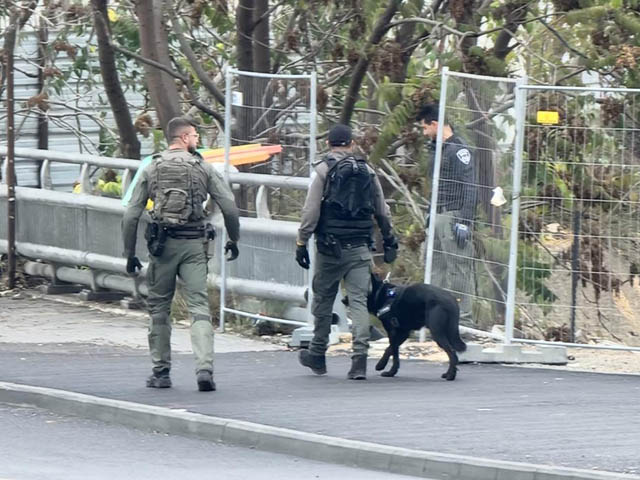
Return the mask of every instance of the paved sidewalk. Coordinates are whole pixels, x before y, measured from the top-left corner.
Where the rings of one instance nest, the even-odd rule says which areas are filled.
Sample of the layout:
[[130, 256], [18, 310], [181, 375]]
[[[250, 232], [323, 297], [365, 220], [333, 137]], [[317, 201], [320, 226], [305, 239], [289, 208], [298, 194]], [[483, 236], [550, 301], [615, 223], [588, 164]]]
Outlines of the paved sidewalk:
[[[215, 377], [219, 390], [212, 393], [197, 393], [192, 355], [175, 354], [172, 375], [175, 388], [164, 390], [147, 389], [143, 385], [150, 368], [147, 351], [101, 345], [75, 343], [71, 349], [66, 346], [0, 343], [0, 381], [59, 389], [100, 397], [174, 409], [340, 438], [419, 450], [505, 461], [634, 474], [640, 473], [640, 376], [596, 374], [492, 365], [461, 365], [457, 381], [449, 382], [439, 379], [446, 365], [417, 361], [404, 361], [397, 378], [381, 378], [373, 369], [374, 361], [369, 362], [369, 381], [359, 382], [345, 380], [350, 358], [345, 356], [328, 358], [328, 376], [316, 377], [297, 363], [297, 352], [263, 351], [220, 353], [216, 355]], [[533, 479], [544, 477], [523, 476], [511, 478]]]
[[149, 368], [148, 355], [140, 353], [95, 353], [89, 345], [84, 353], [69, 354], [33, 353], [27, 349], [0, 344], [0, 381], [48, 387], [103, 397], [177, 409], [314, 433], [409, 448], [493, 459], [630, 473], [640, 473], [640, 377], [565, 372], [483, 365], [462, 365], [456, 382], [447, 382], [439, 379], [444, 366], [415, 361], [404, 361], [398, 377], [389, 380], [372, 373], [366, 382], [347, 381], [345, 377], [349, 359], [345, 357], [330, 358], [328, 362], [329, 376], [314, 377], [297, 364], [296, 354], [292, 352], [250, 352], [217, 354], [215, 378], [220, 391], [209, 394], [196, 392], [191, 355], [177, 355], [173, 371], [174, 388], [158, 391], [143, 387]]

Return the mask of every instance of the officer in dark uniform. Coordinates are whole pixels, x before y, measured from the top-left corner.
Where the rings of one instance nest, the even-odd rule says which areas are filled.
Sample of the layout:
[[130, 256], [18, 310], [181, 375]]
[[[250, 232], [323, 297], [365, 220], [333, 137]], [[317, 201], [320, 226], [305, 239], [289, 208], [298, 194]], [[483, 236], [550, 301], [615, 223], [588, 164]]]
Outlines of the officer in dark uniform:
[[[451, 125], [446, 122], [443, 126], [443, 146], [435, 224], [435, 237], [432, 270], [432, 284], [451, 290], [457, 297], [460, 305], [461, 323], [473, 327], [471, 296], [474, 290], [472, 230], [477, 202], [477, 189], [475, 177], [475, 165], [472, 151], [461, 137], [455, 134]], [[427, 104], [420, 109], [417, 118], [423, 130], [423, 134], [432, 141], [436, 140], [438, 125], [438, 106], [434, 104]]]
[[[351, 129], [345, 125], [336, 125], [329, 131], [328, 142], [331, 152], [315, 165], [315, 170], [302, 213], [301, 224], [298, 233], [296, 259], [301, 268], [308, 269], [310, 264], [307, 243], [312, 234], [316, 234], [317, 253], [316, 258], [316, 270], [312, 285], [313, 294], [312, 311], [315, 321], [314, 335], [308, 350], [301, 350], [299, 360], [302, 365], [308, 367], [316, 374], [321, 375], [326, 373], [325, 353], [327, 348], [332, 319], [332, 308], [341, 281], [344, 281], [349, 300], [349, 307], [353, 323], [352, 366], [348, 374], [349, 379], [366, 380], [366, 365], [370, 334], [369, 314], [367, 310], [367, 294], [369, 289], [372, 260], [371, 248], [374, 219], [382, 232], [384, 249], [384, 261], [391, 264], [396, 258], [398, 245], [393, 233], [388, 207], [385, 202], [381, 186], [375, 172], [360, 158], [357, 163], [353, 148]], [[357, 198], [371, 206], [367, 219], [365, 214], [358, 220], [342, 218], [327, 205], [331, 196], [325, 188], [332, 174], [348, 164], [352, 161], [353, 168], [366, 175], [364, 191], [370, 192], [370, 196], [363, 195]]]

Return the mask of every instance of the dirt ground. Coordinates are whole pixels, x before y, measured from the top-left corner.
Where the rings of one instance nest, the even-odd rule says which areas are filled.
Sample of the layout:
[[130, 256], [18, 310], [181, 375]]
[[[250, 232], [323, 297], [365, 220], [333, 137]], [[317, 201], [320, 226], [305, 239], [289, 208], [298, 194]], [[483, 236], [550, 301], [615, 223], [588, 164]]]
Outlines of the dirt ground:
[[[528, 364], [520, 366], [592, 372], [640, 375], [640, 352], [635, 352], [586, 348], [567, 348], [568, 361], [566, 365], [553, 366], [537, 364]], [[401, 346], [401, 359], [416, 359], [441, 363], [448, 361], [446, 355], [434, 342], [428, 341], [422, 343], [410, 340]], [[251, 333], [251, 329], [239, 328], [229, 325], [225, 336], [243, 338], [269, 344], [273, 347], [287, 348], [291, 337], [285, 334], [266, 335], [260, 336]], [[133, 327], [146, 322], [145, 312], [126, 311], [107, 305], [101, 305], [97, 302], [81, 302], [75, 299], [70, 302], [77, 306], [83, 305], [88, 309], [94, 309], [119, 315], [125, 323], [130, 321]], [[328, 355], [350, 354], [351, 340], [350, 334], [342, 334], [340, 343], [330, 347]], [[11, 291], [0, 291], [0, 297], [8, 298], [15, 296], [22, 297], [43, 298], [42, 294], [28, 287]], [[381, 356], [388, 344], [387, 338], [371, 343], [370, 357], [377, 358]], [[184, 329], [184, 349], [189, 350], [188, 325], [177, 325], [176, 337]], [[111, 334], [105, 330], [101, 335], [105, 337], [120, 336], [119, 343], [127, 343], [126, 339], [122, 338], [123, 332], [115, 331]], [[481, 343], [488, 349], [496, 344], [476, 338], [467, 342]], [[135, 348], [146, 348], [146, 343], [143, 338]], [[87, 328], [87, 324], [77, 326], [85, 335]], [[20, 327], [25, 330], [30, 326], [23, 323]], [[12, 337], [20, 332], [12, 329]], [[58, 301], [69, 302], [68, 299], [59, 298]], [[37, 327], [39, 334], [43, 333], [42, 327]], [[117, 330], [112, 323], [111, 328]]]
[[[567, 365], [520, 364], [523, 367], [544, 368], [605, 373], [628, 374], [635, 374], [640, 375], [640, 352], [636, 352], [594, 349], [590, 348], [567, 348], [568, 361]], [[408, 341], [401, 346], [401, 359], [417, 359], [442, 363], [448, 361], [446, 354], [432, 341], [422, 343], [415, 341]], [[378, 359], [388, 345], [387, 338], [371, 343], [370, 356]], [[330, 354], [348, 354], [350, 350], [350, 343], [345, 342], [330, 347]], [[487, 348], [495, 347], [495, 343], [487, 342], [477, 342], [473, 343], [482, 343]]]
[[[567, 365], [522, 364], [518, 365], [522, 367], [541, 368], [590, 372], [640, 375], [640, 352], [595, 349], [589, 348], [567, 348], [568, 361]], [[401, 347], [400, 351], [401, 359], [413, 359], [443, 363], [448, 361], [446, 354], [432, 341], [421, 342], [415, 341], [407, 341]], [[328, 355], [347, 355], [351, 353], [351, 334], [342, 334], [340, 343], [329, 347]], [[388, 339], [381, 339], [370, 344], [369, 357], [374, 358], [380, 358], [388, 345]], [[275, 336], [262, 336], [262, 340], [286, 346], [290, 338], [286, 335], [277, 335]], [[476, 339], [467, 342], [480, 343], [486, 348], [495, 347], [494, 343]], [[524, 348], [535, 348], [530, 345]]]

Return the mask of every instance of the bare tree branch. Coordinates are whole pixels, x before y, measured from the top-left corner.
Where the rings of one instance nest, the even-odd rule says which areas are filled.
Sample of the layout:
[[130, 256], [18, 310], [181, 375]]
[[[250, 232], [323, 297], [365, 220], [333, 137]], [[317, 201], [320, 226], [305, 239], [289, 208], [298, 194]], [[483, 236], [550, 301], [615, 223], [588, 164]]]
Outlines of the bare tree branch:
[[568, 42], [554, 29], [543, 19], [541, 18], [537, 20], [550, 31], [567, 49], [579, 56], [585, 59], [589, 59], [586, 55], [570, 46]]
[[112, 110], [119, 134], [121, 154], [126, 158], [140, 159], [140, 142], [137, 137], [125, 96], [121, 86], [115, 59], [114, 50], [111, 46], [109, 29], [107, 21], [107, 0], [91, 0], [94, 16], [94, 22], [98, 43], [98, 51], [101, 74], [108, 100]]
[[365, 52], [360, 57], [354, 69], [349, 87], [346, 94], [340, 121], [344, 124], [349, 124], [360, 89], [371, 59], [373, 46], [378, 45], [391, 26], [391, 21], [403, 0], [391, 0], [383, 13], [378, 19], [369, 38]]
[[420, 23], [430, 25], [441, 29], [455, 35], [463, 37], [470, 36], [474, 36], [475, 32], [463, 32], [450, 27], [443, 22], [438, 21], [424, 18], [414, 17], [408, 18], [388, 23], [388, 29], [401, 25], [408, 23]]
[[388, 171], [388, 172], [379, 168], [379, 171], [396, 190], [398, 190], [406, 200], [410, 206], [410, 211], [414, 219], [423, 230], [425, 227], [425, 220], [424, 215], [420, 208], [416, 203], [411, 193], [390, 163], [385, 159], [381, 157], [381, 161]]
[[222, 125], [224, 125], [224, 119], [222, 115], [203, 104], [200, 100], [198, 100], [188, 77], [163, 64], [147, 58], [114, 44], [112, 44], [115, 50], [125, 55], [164, 71], [165, 72], [184, 83], [191, 95], [190, 103], [216, 119]]
[[215, 84], [209, 77], [202, 67], [201, 64], [184, 36], [180, 18], [175, 12], [171, 21], [171, 22], [181, 47], [181, 51], [185, 55], [198, 78], [203, 85], [221, 105], [225, 105], [225, 97]]

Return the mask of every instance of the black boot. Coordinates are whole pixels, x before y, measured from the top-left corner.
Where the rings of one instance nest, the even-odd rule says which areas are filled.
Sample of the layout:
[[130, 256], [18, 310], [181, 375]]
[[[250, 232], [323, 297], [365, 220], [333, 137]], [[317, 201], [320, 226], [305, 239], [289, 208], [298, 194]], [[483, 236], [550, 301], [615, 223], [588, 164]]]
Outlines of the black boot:
[[169, 374], [169, 370], [164, 369], [158, 372], [154, 372], [146, 381], [146, 386], [150, 388], [171, 388], [172, 384]]
[[197, 372], [197, 383], [199, 391], [216, 391], [216, 386], [211, 372], [207, 370], [201, 370]]
[[325, 355], [317, 355], [311, 354], [308, 350], [304, 349], [299, 351], [299, 363], [304, 366], [310, 368], [314, 374], [319, 375], [323, 375], [327, 373]]
[[354, 355], [352, 358], [352, 365], [347, 377], [353, 380], [366, 380], [367, 355]]

